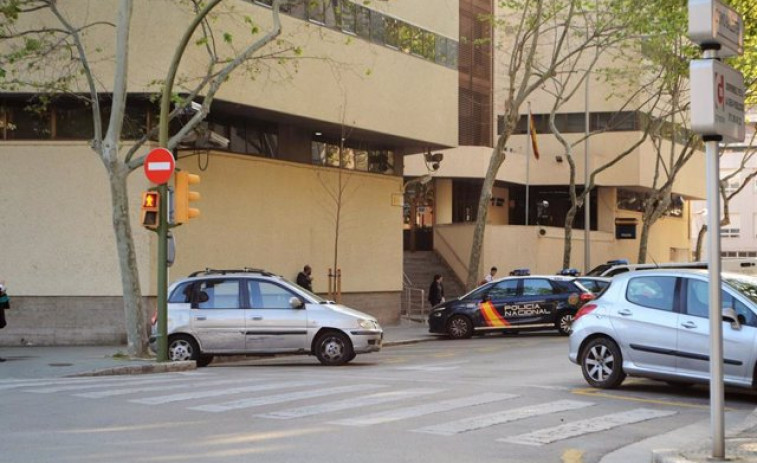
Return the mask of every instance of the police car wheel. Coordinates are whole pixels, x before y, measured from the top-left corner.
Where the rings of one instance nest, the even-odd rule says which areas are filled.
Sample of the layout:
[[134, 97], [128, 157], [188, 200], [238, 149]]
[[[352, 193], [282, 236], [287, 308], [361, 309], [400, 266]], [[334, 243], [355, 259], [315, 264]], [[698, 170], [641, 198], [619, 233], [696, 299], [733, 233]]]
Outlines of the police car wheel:
[[466, 317], [459, 315], [451, 318], [447, 324], [447, 332], [451, 339], [466, 339], [471, 337], [473, 333], [473, 329], [471, 321]]
[[622, 355], [619, 348], [616, 343], [609, 338], [605, 337], [592, 339], [589, 343], [583, 350], [581, 357], [581, 369], [584, 377], [588, 384], [597, 388], [610, 389], [618, 387], [623, 381], [626, 376], [622, 368]]
[[572, 331], [572, 323], [574, 319], [574, 314], [567, 312], [563, 312], [560, 316], [557, 322], [557, 326], [556, 327], [560, 334], [565, 336], [569, 335]]

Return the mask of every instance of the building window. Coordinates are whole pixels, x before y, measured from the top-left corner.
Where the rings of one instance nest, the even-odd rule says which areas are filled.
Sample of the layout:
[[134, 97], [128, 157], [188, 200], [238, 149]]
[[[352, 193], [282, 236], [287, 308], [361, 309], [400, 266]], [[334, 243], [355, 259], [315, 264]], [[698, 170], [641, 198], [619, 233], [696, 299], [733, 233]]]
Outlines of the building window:
[[731, 170], [721, 170], [721, 180], [728, 178], [725, 185], [725, 193], [729, 195], [734, 193], [740, 188], [742, 181], [740, 174], [733, 175], [735, 171]]
[[313, 164], [331, 167], [340, 167], [345, 169], [385, 174], [390, 175], [394, 174], [394, 155], [392, 151], [386, 150], [380, 150], [363, 149], [345, 146], [340, 150], [339, 145], [333, 143], [317, 142], [312, 142], [311, 146], [312, 160]]
[[726, 226], [721, 228], [721, 238], [740, 238], [740, 218], [739, 214], [731, 213], [730, 216], [730, 224]]
[[[433, 33], [349, 0], [286, 0], [281, 3], [280, 9], [281, 13], [350, 34], [354, 34], [376, 44], [383, 45], [402, 51], [453, 69], [457, 69], [458, 53], [459, 46], [457, 41], [439, 36]], [[254, 3], [267, 7], [272, 7], [272, 0], [254, 0]]]

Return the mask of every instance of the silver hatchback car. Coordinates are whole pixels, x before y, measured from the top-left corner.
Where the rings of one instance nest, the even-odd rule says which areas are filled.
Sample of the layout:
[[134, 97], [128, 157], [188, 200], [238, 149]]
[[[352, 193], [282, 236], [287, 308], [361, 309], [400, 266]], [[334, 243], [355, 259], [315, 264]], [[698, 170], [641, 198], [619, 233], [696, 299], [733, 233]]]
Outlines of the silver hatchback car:
[[[377, 320], [372, 316], [322, 298], [281, 277], [259, 269], [225, 270], [212, 270], [208, 269], [176, 282], [168, 290], [168, 356], [171, 361], [195, 360], [200, 367], [208, 365], [215, 355], [295, 353], [315, 355], [323, 365], [341, 365], [353, 360], [356, 354], [378, 352], [382, 348], [383, 331]], [[150, 342], [155, 351], [157, 327], [154, 316]]]
[[[647, 270], [642, 272], [628, 272], [614, 277], [610, 285], [599, 298], [583, 306], [576, 315], [572, 328], [569, 356], [571, 361], [580, 365], [585, 379], [592, 387], [613, 388], [619, 386], [627, 375], [645, 377], [664, 381], [680, 386], [709, 381], [709, 342], [708, 275], [706, 270]], [[724, 273], [722, 295], [724, 382], [728, 385], [750, 388], [757, 388], [757, 278], [738, 274]]]

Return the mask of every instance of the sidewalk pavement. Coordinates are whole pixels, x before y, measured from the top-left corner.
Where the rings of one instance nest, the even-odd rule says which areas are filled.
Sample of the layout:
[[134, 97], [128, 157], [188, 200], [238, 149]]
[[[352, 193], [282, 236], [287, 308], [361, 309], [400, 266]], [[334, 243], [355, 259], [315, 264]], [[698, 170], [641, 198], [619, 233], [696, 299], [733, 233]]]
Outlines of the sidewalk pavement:
[[[126, 346], [110, 346], [34, 346], [0, 347], [0, 356], [8, 360], [0, 364], [0, 379], [21, 379], [83, 376], [128, 375], [192, 370], [196, 368], [194, 361], [158, 363], [153, 359], [129, 358]], [[383, 347], [387, 347], [433, 340], [438, 338], [428, 333], [428, 326], [424, 323], [404, 321], [397, 325], [384, 326], [384, 338]], [[243, 360], [244, 356], [233, 356], [226, 361], [236, 359]], [[222, 357], [213, 362], [225, 361]]]

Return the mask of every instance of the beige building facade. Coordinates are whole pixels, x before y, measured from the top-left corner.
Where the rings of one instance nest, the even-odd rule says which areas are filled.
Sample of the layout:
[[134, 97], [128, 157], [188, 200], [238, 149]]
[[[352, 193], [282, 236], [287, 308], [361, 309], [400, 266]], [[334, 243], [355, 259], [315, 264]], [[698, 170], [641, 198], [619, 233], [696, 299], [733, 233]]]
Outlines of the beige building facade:
[[[497, 266], [501, 275], [517, 268], [528, 268], [533, 273], [555, 274], [563, 268], [565, 214], [570, 206], [568, 192], [570, 172], [564, 148], [546, 125], [555, 100], [552, 92], [537, 90], [519, 110], [521, 117], [518, 130], [508, 139], [506, 159], [497, 174], [489, 208], [479, 273], [483, 277], [490, 267]], [[444, 157], [437, 170], [430, 169], [426, 158], [421, 154], [405, 157], [405, 175], [411, 179], [430, 174], [428, 201], [418, 207], [419, 216], [406, 218], [405, 228], [417, 227], [426, 231], [415, 235], [433, 237], [419, 244], [440, 254], [462, 281], [466, 281], [477, 206], [481, 188], [501, 126], [507, 92], [508, 50], [515, 48], [506, 32], [465, 26], [465, 21], [475, 21], [461, 12], [461, 37], [465, 29], [476, 35], [464, 42], [480, 42], [490, 36], [496, 37], [495, 44], [488, 51], [481, 46], [465, 55], [462, 44], [460, 54], [460, 92], [471, 91], [469, 82], [479, 82], [473, 90], [489, 113], [474, 119], [468, 116], [461, 97], [459, 147], [439, 151]], [[657, 149], [647, 140], [610, 168], [598, 174], [590, 202], [589, 262], [585, 261], [584, 210], [578, 209], [572, 232], [570, 267], [585, 271], [613, 258], [637, 262], [642, 223], [641, 203], [654, 186]], [[589, 172], [612, 161], [642, 138], [642, 109], [633, 112], [633, 103], [626, 105], [624, 94], [633, 95], [632, 88], [624, 92], [619, 84], [593, 75], [558, 112], [557, 119], [567, 140], [572, 143], [578, 193], [583, 190], [586, 161]], [[695, 152], [677, 176], [672, 191], [672, 205], [664, 216], [652, 226], [647, 253], [647, 262], [690, 261], [690, 200], [704, 198], [704, 152]], [[588, 146], [579, 142], [584, 135], [587, 112], [592, 132], [617, 115], [624, 119], [615, 129], [590, 137]], [[532, 150], [526, 122], [529, 111], [533, 114], [539, 154], [538, 160]], [[479, 11], [497, 15], [496, 5], [485, 0], [466, 2]], [[659, 149], [661, 153], [670, 153], [673, 141], [663, 140]], [[470, 127], [476, 127], [479, 137], [470, 137]]]
[[[402, 197], [404, 156], [457, 145], [457, 93], [458, 1], [449, 0], [420, 0], [393, 2], [339, 2], [353, 13], [336, 18], [329, 10], [311, 10], [320, 2], [303, 1], [300, 9], [289, 9], [281, 16], [283, 46], [301, 48], [303, 57], [283, 63], [261, 61], [252, 74], [236, 73], [218, 94], [203, 129], [177, 149], [177, 166], [201, 176], [201, 183], [192, 188], [201, 194], [201, 216], [175, 229], [176, 261], [169, 271], [169, 282], [205, 268], [263, 268], [292, 279], [305, 263], [313, 267], [315, 292], [324, 293], [328, 290], [328, 271], [336, 266], [341, 270], [342, 301], [377, 316], [383, 324], [398, 321], [402, 283]], [[23, 108], [37, 96], [27, 88], [0, 94], [0, 171], [5, 179], [0, 185], [0, 202], [5, 214], [0, 226], [0, 278], [5, 279], [15, 309], [8, 313], [9, 326], [0, 332], [0, 344], [50, 344], [123, 342], [125, 335], [121, 284], [106, 169], [88, 144], [87, 110], [64, 98], [56, 99], [43, 115], [29, 115]], [[156, 111], [148, 96], [157, 89], [151, 83], [164, 77], [175, 44], [192, 15], [169, 1], [135, 2], [129, 58], [129, 110], [136, 128], [126, 131], [124, 147], [155, 121]], [[139, 226], [139, 194], [150, 186], [140, 169], [129, 176], [130, 214], [142, 289], [152, 313], [156, 288], [156, 242], [154, 234]], [[232, 2], [234, 10], [218, 16], [213, 26], [241, 41], [249, 28], [242, 19], [250, 16], [262, 31], [271, 23], [271, 11], [264, 0]], [[115, 0], [58, 3], [74, 24], [97, 20], [114, 21]], [[113, 29], [96, 27], [85, 37], [88, 46], [112, 57]], [[198, 75], [206, 62], [203, 47], [191, 47], [180, 68], [183, 77]], [[112, 59], [97, 60], [96, 73], [106, 95], [114, 72]], [[30, 21], [53, 22], [44, 16]], [[155, 143], [143, 146], [144, 155]]]

